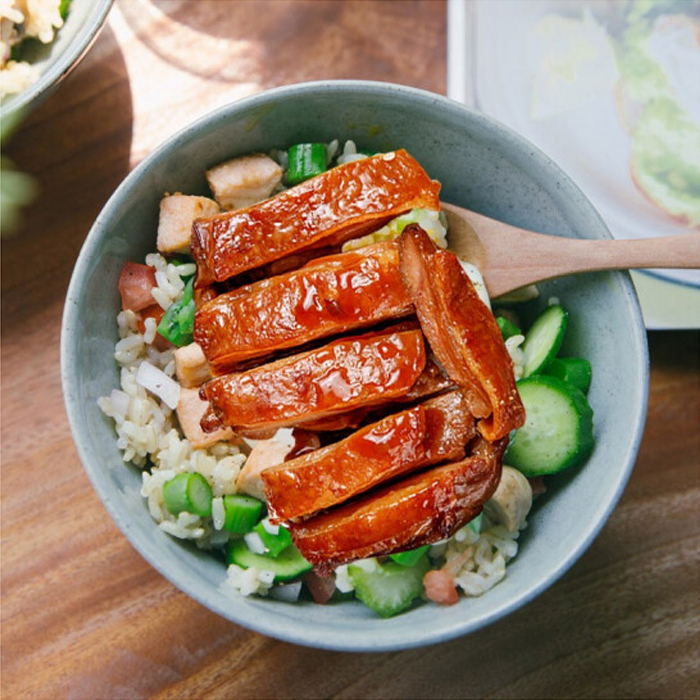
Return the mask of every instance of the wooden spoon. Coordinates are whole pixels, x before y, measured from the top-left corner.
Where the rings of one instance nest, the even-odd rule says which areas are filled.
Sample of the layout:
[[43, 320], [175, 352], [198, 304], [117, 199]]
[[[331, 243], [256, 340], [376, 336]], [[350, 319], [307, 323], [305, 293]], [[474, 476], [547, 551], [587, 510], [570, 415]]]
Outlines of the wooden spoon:
[[442, 202], [448, 221], [449, 249], [463, 259], [477, 266], [483, 277], [490, 296], [495, 298], [525, 286], [553, 278], [580, 272], [621, 269], [646, 268], [700, 268], [700, 232], [658, 238], [625, 240], [575, 239], [537, 233], [506, 224], [457, 206]]

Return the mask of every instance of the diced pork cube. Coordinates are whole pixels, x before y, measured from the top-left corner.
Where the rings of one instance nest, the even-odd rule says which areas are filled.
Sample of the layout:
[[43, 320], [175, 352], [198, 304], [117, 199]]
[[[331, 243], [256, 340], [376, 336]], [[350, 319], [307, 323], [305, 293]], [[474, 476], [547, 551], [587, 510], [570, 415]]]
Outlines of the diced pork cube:
[[245, 463], [236, 480], [236, 486], [238, 491], [245, 493], [266, 502], [266, 497], [261, 476], [262, 471], [283, 462], [294, 446], [295, 442], [290, 430], [283, 429], [277, 432], [273, 438], [257, 441], [253, 447]]
[[233, 431], [227, 427], [207, 434], [200, 428], [200, 421], [207, 407], [207, 402], [201, 399], [197, 389], [186, 388], [182, 387], [177, 407], [177, 414], [181, 429], [193, 448], [195, 449], [208, 447], [218, 442], [231, 440], [235, 437]]
[[206, 177], [216, 200], [223, 210], [233, 210], [247, 207], [266, 199], [270, 196], [277, 185], [281, 182], [282, 170], [279, 164], [264, 154], [252, 154], [227, 161], [207, 171]]
[[158, 230], [157, 235], [157, 250], [163, 254], [184, 253], [189, 251], [192, 226], [195, 219], [202, 217], [208, 217], [219, 213], [219, 205], [211, 199], [206, 197], [176, 193], [171, 195], [167, 195], [161, 200]]
[[188, 345], [178, 348], [174, 351], [175, 369], [178, 379], [182, 387], [191, 388], [200, 386], [211, 378], [211, 372], [210, 367], [199, 344], [193, 342]]

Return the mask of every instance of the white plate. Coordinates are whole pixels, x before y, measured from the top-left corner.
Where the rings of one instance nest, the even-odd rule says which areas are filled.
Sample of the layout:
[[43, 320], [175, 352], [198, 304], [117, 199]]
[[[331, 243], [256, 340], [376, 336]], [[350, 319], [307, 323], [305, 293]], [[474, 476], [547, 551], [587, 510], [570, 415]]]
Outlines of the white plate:
[[[639, 190], [629, 173], [632, 141], [620, 118], [619, 77], [611, 34], [586, 9], [587, 3], [574, 0], [478, 0], [472, 4], [461, 0], [450, 0], [448, 40], [448, 96], [477, 107], [522, 134], [556, 161], [573, 178], [598, 208], [615, 238], [637, 238], [687, 233], [692, 228], [670, 217]], [[700, 270], [656, 270], [633, 275], [648, 328], [700, 328]], [[686, 54], [675, 65], [679, 90], [687, 91], [693, 117], [699, 121], [700, 100], [696, 100], [697, 81], [689, 78], [689, 71], [700, 71], [700, 50]]]

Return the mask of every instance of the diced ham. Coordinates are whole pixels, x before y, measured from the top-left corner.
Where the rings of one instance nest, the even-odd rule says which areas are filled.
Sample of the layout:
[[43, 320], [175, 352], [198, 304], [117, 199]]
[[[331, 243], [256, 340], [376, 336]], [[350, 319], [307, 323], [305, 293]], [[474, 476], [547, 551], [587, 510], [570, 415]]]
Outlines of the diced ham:
[[127, 261], [122, 266], [118, 282], [118, 288], [121, 298], [122, 310], [131, 310], [137, 312], [155, 303], [151, 290], [157, 286], [154, 268], [144, 264]]
[[219, 207], [216, 202], [206, 197], [176, 193], [172, 195], [167, 195], [161, 199], [158, 229], [157, 234], [157, 250], [163, 254], [184, 253], [189, 252], [193, 221], [198, 218], [213, 216], [219, 212]]
[[441, 605], [455, 605], [459, 600], [459, 595], [456, 589], [453, 577], [446, 571], [442, 570], [431, 570], [426, 573], [423, 579], [424, 588], [427, 598]]
[[281, 181], [283, 172], [279, 164], [265, 154], [253, 154], [232, 159], [212, 168], [205, 173], [207, 180], [217, 202], [223, 210], [233, 210], [247, 207], [259, 202], [268, 198]]

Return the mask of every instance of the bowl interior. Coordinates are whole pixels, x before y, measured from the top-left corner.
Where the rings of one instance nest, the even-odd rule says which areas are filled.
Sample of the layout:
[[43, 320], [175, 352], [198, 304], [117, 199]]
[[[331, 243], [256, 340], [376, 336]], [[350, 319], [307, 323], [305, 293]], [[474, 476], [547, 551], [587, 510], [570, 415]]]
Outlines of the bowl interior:
[[117, 277], [123, 260], [140, 260], [154, 249], [159, 200], [164, 192], [206, 193], [205, 169], [232, 156], [286, 146], [296, 142], [354, 139], [360, 147], [381, 151], [405, 146], [443, 187], [441, 198], [517, 225], [553, 234], [585, 238], [604, 238], [610, 236], [598, 215], [574, 184], [542, 153], [502, 126], [442, 97], [398, 86], [362, 82], [301, 85], [278, 89], [228, 106], [188, 128], [162, 146], [128, 176], [97, 219], [78, 260], [67, 297], [62, 338], [62, 373], [68, 415], [83, 464], [106, 508], [135, 548], [170, 581], [218, 614], [270, 636], [312, 646], [349, 650], [379, 650], [405, 648], [441, 641], [475, 630], [526, 603], [563, 573], [585, 549], [602, 526], [620, 496], [633, 465], [646, 411], [647, 373], [646, 339], [637, 301], [627, 273], [598, 273], [542, 284], [539, 305], [555, 294], [571, 313], [565, 351], [590, 359], [594, 372], [589, 398], [595, 412], [596, 449], [584, 467], [552, 479], [550, 492], [537, 503], [521, 539], [521, 548], [502, 582], [481, 598], [462, 599], [456, 607], [420, 606], [394, 618], [383, 621], [359, 603], [319, 606], [307, 602], [293, 605], [269, 599], [239, 598], [221, 590], [226, 568], [220, 560], [170, 538], [155, 526], [140, 495], [140, 471], [122, 463], [111, 421], [102, 414], [95, 401], [119, 384], [113, 356], [118, 306]]
[[48, 44], [43, 44], [37, 40], [28, 40], [22, 43], [20, 49], [20, 59], [28, 61], [39, 70], [39, 79], [20, 93], [6, 96], [2, 101], [0, 108], [3, 116], [27, 106], [38, 98], [46, 95], [79, 61], [90, 46], [104, 22], [113, 0], [72, 0], [69, 11], [63, 26], [56, 32], [54, 40]]

